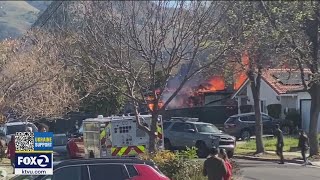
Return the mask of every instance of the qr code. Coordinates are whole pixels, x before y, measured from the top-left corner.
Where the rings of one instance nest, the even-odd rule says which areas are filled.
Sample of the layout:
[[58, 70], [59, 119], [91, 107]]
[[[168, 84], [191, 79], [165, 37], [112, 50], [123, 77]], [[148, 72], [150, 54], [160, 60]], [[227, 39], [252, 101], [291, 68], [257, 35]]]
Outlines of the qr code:
[[15, 136], [15, 139], [16, 151], [33, 151], [34, 149], [34, 133], [32, 132], [17, 132]]

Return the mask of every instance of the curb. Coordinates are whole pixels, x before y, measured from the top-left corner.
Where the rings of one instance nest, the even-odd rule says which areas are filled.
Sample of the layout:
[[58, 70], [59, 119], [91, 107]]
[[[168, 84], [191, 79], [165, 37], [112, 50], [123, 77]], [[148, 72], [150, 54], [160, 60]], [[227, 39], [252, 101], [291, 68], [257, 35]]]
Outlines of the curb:
[[[278, 162], [279, 160], [280, 159], [264, 158], [258, 157], [246, 156], [234, 155], [233, 158], [236, 159], [252, 160], [260, 161], [271, 162]], [[302, 164], [303, 161], [302, 160], [298, 160], [293, 159], [289, 160], [285, 160], [285, 162], [290, 163]], [[314, 166], [313, 164], [312, 166]]]

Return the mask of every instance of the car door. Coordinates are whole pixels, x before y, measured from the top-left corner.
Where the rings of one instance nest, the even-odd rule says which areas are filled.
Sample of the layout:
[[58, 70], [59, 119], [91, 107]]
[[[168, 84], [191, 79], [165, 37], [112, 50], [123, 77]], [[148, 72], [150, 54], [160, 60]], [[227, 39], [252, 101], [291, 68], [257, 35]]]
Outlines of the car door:
[[195, 146], [196, 142], [195, 140], [198, 139], [194, 136], [196, 136], [196, 129], [194, 125], [195, 124], [189, 123], [185, 123], [184, 126], [183, 130], [184, 130], [183, 138], [182, 140], [184, 147], [190, 147]]
[[94, 164], [92, 165], [88, 165], [89, 172], [91, 180], [125, 180], [130, 179], [128, 172], [125, 167], [124, 164]]
[[180, 122], [175, 122], [171, 127], [169, 131], [167, 132], [169, 133], [168, 135], [171, 145], [177, 148], [181, 148], [185, 147], [184, 142], [184, 133], [185, 135], [184, 124], [186, 123]]
[[[89, 178], [88, 171], [86, 166], [78, 165], [69, 165], [71, 166], [62, 167], [55, 170], [54, 171], [53, 175], [46, 176], [40, 180], [89, 180]], [[38, 177], [37, 179], [39, 179]]]
[[267, 135], [273, 134], [273, 125], [272, 118], [267, 115], [262, 114], [264, 115], [262, 115], [263, 128], [263, 132], [266, 136]]

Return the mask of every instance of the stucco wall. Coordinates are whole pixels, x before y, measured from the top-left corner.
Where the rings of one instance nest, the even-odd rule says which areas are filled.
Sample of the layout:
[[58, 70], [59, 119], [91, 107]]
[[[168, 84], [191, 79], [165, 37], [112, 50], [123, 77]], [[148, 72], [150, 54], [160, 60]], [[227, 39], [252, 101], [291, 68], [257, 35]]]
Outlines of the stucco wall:
[[[277, 94], [263, 79], [261, 82], [260, 94], [260, 98], [261, 100], [266, 102], [266, 106], [270, 104], [279, 104], [280, 102], [281, 101], [277, 99]], [[248, 104], [254, 105], [253, 104], [253, 98], [251, 89], [248, 82], [247, 86], [248, 88], [247, 95], [249, 100]]]

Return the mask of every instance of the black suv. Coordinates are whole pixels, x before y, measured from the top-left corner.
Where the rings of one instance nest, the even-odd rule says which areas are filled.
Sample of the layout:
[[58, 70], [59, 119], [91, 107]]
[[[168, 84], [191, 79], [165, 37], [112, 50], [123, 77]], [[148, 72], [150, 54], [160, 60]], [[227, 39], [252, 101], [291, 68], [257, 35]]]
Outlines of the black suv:
[[[246, 140], [250, 139], [251, 136], [255, 135], [255, 114], [253, 113], [243, 113], [245, 114], [240, 114], [234, 115], [228, 118], [224, 124], [224, 131], [229, 134], [234, 136], [238, 139]], [[276, 124], [279, 124], [284, 134], [288, 134], [292, 131], [292, 127], [288, 121], [275, 119], [264, 113], [262, 113], [263, 131], [264, 134], [273, 134], [274, 129]]]

